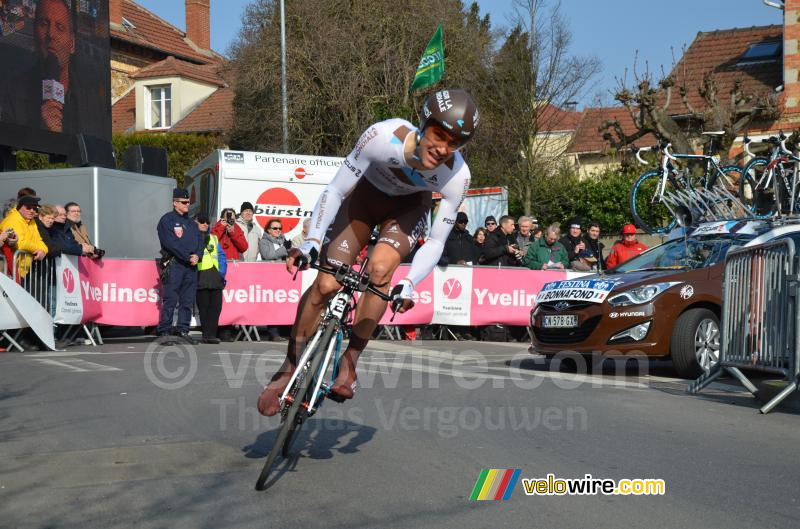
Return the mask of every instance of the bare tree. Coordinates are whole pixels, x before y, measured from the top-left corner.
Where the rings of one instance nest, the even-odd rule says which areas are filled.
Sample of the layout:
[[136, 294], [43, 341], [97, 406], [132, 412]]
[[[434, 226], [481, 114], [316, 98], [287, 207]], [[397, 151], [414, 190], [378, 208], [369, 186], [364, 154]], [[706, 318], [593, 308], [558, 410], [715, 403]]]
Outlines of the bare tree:
[[544, 0], [523, 0], [517, 2], [521, 10], [518, 24], [509, 33], [494, 59], [489, 91], [486, 96], [492, 119], [494, 144], [486, 151], [496, 160], [508, 160], [502, 180], [521, 201], [524, 212], [529, 215], [543, 204], [536, 204], [535, 191], [538, 181], [552, 177], [563, 162], [563, 152], [569, 138], [563, 131], [570, 126], [570, 114], [561, 110], [580, 96], [590, 79], [599, 71], [600, 63], [596, 58], [569, 55], [571, 33], [556, 3], [546, 10]]
[[[768, 93], [754, 94], [743, 92], [741, 79], [735, 80], [726, 94], [721, 93], [715, 75], [707, 71], [697, 89], [703, 105], [697, 109], [690, 102], [685, 57], [669, 75], [663, 74], [658, 82], [654, 82], [649, 69], [639, 76], [634, 66], [634, 87], [628, 88], [624, 79], [618, 81], [619, 86], [614, 98], [627, 109], [637, 130], [627, 135], [618, 120], [610, 120], [600, 126], [600, 131], [613, 148], [624, 149], [636, 140], [649, 133], [660, 139], [671, 143], [678, 152], [692, 152], [700, 148], [708, 140], [700, 134], [704, 131], [723, 131], [724, 135], [713, 145], [718, 153], [726, 157], [736, 138], [756, 120], [768, 120], [776, 118], [778, 114], [775, 94]], [[669, 113], [674, 97], [680, 97], [682, 108], [680, 122]], [[676, 70], [681, 74], [682, 82], [676, 87]]]

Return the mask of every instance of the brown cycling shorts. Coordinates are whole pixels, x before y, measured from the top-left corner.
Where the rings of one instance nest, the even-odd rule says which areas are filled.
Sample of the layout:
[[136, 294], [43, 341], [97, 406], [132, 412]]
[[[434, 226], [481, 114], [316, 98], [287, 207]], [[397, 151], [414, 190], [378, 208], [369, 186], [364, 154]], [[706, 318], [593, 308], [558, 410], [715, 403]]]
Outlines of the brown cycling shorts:
[[368, 242], [374, 226], [381, 226], [378, 244], [387, 244], [398, 252], [402, 260], [411, 252], [419, 238], [424, 235], [427, 228], [427, 217], [432, 201], [430, 191], [423, 191], [407, 195], [391, 196], [378, 189], [363, 178], [342, 203], [335, 219], [326, 235], [321, 254], [321, 262], [336, 266], [343, 264], [351, 265]]

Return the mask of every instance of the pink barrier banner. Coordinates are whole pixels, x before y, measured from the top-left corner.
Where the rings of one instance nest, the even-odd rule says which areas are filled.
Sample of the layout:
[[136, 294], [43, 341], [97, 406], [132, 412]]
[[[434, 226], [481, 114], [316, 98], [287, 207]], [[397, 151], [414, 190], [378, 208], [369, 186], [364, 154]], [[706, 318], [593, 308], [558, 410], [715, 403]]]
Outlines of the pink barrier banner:
[[[535, 296], [546, 282], [566, 279], [580, 274], [557, 271], [534, 271], [516, 268], [494, 268], [451, 266], [436, 269], [415, 288], [415, 308], [404, 314], [397, 314], [390, 323], [392, 315], [388, 309], [380, 323], [396, 325], [416, 324], [485, 325], [495, 323], [514, 325], [528, 325], [530, 309], [535, 305]], [[78, 269], [83, 315], [82, 321], [121, 326], [151, 326], [158, 324], [161, 293], [155, 260], [80, 259]], [[253, 263], [231, 262], [228, 266], [220, 324], [265, 325], [291, 325], [294, 321], [301, 294], [313, 281], [316, 271], [302, 272], [295, 281], [281, 263]], [[395, 272], [392, 284], [406, 276], [409, 266], [403, 265]]]
[[567, 279], [567, 271], [536, 271], [520, 268], [501, 269], [487, 268], [474, 268], [472, 275], [472, 292], [470, 325], [476, 326], [497, 323], [525, 326], [529, 325], [530, 312], [535, 304], [536, 295], [545, 283]]

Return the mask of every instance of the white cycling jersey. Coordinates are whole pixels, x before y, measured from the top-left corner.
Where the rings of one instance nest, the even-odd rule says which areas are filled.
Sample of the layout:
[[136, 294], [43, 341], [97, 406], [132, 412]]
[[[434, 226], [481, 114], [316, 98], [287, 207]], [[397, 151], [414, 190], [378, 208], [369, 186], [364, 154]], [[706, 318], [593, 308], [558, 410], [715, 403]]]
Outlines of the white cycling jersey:
[[418, 133], [418, 129], [406, 120], [395, 118], [379, 122], [371, 126], [362, 134], [351, 153], [347, 156], [333, 179], [323, 192], [315, 206], [306, 240], [303, 246], [304, 251], [314, 247], [319, 251], [324, 235], [333, 221], [343, 200], [355, 187], [361, 178], [365, 178], [374, 186], [388, 195], [397, 196], [408, 195], [424, 190], [441, 193], [442, 199], [430, 229], [429, 237], [413, 258], [407, 277], [415, 286], [431, 272], [441, 256], [445, 242], [455, 222], [456, 214], [470, 184], [470, 170], [458, 151], [446, 162], [431, 170], [420, 170], [412, 168], [405, 159], [404, 142], [410, 132]]

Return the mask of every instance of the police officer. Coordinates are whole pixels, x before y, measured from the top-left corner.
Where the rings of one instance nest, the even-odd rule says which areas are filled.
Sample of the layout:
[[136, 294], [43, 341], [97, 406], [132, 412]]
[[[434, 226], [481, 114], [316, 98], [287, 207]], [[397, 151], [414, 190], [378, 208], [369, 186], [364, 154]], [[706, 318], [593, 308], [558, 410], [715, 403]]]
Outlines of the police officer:
[[[166, 276], [162, 281], [162, 304], [157, 332], [159, 337], [167, 337], [172, 335], [172, 325], [174, 309], [178, 306], [178, 319], [175, 335], [193, 344], [197, 343], [188, 333], [197, 286], [197, 271], [196, 266], [203, 251], [203, 240], [195, 222], [188, 217], [189, 202], [189, 192], [185, 189], [175, 188], [173, 192], [173, 211], [163, 215], [158, 224], [157, 230], [162, 250], [162, 255], [171, 260]], [[162, 342], [166, 345], [177, 343], [173, 340]]]

